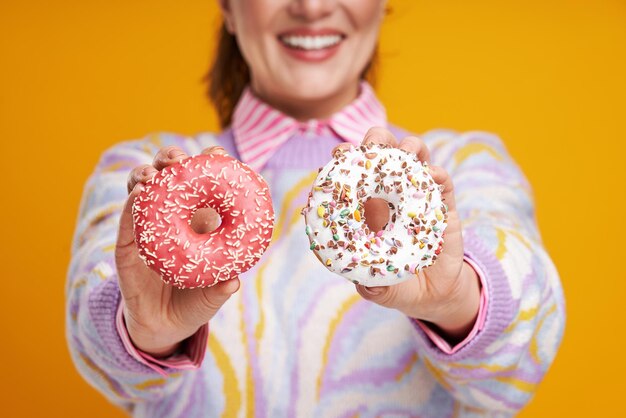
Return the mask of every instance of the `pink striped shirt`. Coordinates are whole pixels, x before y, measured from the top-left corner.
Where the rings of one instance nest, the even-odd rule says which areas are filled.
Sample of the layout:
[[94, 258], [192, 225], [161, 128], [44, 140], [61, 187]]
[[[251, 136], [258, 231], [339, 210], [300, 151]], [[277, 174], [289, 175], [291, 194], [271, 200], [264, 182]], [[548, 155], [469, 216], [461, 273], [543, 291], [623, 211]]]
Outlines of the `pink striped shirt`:
[[242, 160], [255, 170], [260, 171], [276, 150], [298, 131], [309, 132], [319, 135], [336, 136], [347, 142], [357, 145], [361, 142], [368, 129], [374, 126], [387, 126], [387, 121], [385, 109], [379, 101], [370, 85], [365, 82], [361, 82], [359, 96], [353, 102], [340, 111], [323, 120], [312, 119], [305, 122], [299, 121], [273, 108], [255, 97], [250, 87], [246, 88], [234, 111], [232, 127], [236, 146]]

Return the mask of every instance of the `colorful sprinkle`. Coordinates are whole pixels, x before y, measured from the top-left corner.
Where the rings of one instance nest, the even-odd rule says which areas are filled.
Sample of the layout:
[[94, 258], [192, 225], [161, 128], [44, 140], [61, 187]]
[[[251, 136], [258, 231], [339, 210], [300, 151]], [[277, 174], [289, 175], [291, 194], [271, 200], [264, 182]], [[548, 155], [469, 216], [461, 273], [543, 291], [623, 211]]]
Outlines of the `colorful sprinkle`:
[[[352, 150], [334, 154], [332, 164], [320, 170], [323, 175], [316, 180], [316, 186], [309, 198], [308, 211], [317, 210], [319, 217], [309, 216], [307, 220], [313, 222], [307, 232], [309, 239], [325, 236], [322, 243], [312, 243], [312, 247], [325, 265], [361, 283], [382, 283], [383, 275], [390, 279], [390, 283], [406, 279], [431, 263], [442, 252], [442, 232], [445, 228], [447, 208], [438, 193], [439, 188], [427, 171], [427, 165], [423, 165], [415, 158], [411, 159], [392, 151], [388, 153], [385, 145], [366, 144]], [[365, 223], [363, 204], [368, 198], [381, 195], [390, 195], [390, 218], [384, 230], [372, 231]], [[320, 232], [312, 226], [321, 225], [329, 230]], [[361, 275], [369, 270], [370, 280]], [[405, 256], [416, 262], [402, 261]]]

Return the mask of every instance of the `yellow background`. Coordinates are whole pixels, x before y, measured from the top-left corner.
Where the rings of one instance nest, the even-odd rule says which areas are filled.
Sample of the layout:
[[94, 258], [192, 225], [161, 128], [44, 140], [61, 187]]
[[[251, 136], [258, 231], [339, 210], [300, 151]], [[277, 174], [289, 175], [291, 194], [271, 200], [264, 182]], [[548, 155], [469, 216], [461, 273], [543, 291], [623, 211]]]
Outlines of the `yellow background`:
[[[534, 186], [539, 223], [546, 245], [560, 272], [566, 296], [568, 317], [564, 341], [558, 357], [523, 416], [611, 416], [624, 407], [624, 317], [625, 273], [624, 260], [626, 176], [624, 166], [626, 131], [626, 3], [622, 0], [528, 0], [524, 1], [392, 0], [393, 11], [383, 27], [380, 96], [387, 106], [392, 121], [418, 133], [435, 127], [488, 130], [500, 134]], [[204, 95], [200, 80], [209, 64], [217, 19], [215, 0], [193, 1], [27, 1], [0, 1], [0, 130], [2, 295], [0, 309], [2, 374], [0, 416], [123, 416], [80, 378], [69, 359], [64, 336], [64, 284], [71, 236], [82, 188], [100, 153], [116, 141], [140, 137], [159, 129], [189, 134], [216, 129], [216, 119]]]

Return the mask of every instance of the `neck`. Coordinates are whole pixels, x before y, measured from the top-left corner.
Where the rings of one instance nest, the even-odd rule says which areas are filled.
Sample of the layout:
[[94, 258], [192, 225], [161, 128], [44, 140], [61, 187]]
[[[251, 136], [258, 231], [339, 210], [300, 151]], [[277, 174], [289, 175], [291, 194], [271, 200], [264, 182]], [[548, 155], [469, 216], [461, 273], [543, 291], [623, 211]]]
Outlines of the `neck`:
[[307, 121], [311, 119], [325, 119], [342, 109], [357, 98], [359, 94], [359, 81], [354, 83], [330, 96], [316, 99], [299, 99], [295, 100], [291, 97], [286, 97], [268, 93], [261, 89], [252, 81], [251, 87], [254, 94], [260, 99], [269, 105], [287, 115], [299, 121]]

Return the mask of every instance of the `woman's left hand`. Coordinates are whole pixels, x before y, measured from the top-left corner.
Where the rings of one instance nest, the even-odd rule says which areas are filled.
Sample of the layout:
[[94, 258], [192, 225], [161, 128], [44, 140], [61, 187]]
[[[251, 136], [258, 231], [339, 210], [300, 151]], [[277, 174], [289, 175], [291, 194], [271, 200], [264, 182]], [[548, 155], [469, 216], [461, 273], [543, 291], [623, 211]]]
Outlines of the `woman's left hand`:
[[[447, 172], [441, 167], [429, 165], [431, 175], [436, 182], [444, 186], [443, 199], [448, 207], [447, 226], [444, 233], [444, 242], [442, 250], [434, 264], [418, 272], [414, 278], [395, 285], [371, 287], [356, 285], [357, 292], [365, 299], [386, 307], [397, 309], [410, 317], [430, 322], [437, 326], [450, 343], [461, 341], [469, 332], [473, 326], [478, 313], [480, 294], [480, 281], [475, 271], [463, 258], [464, 254], [461, 224], [456, 210], [453, 183]], [[383, 128], [376, 127], [369, 130], [362, 143], [382, 143], [416, 154], [420, 161], [430, 163], [429, 150], [419, 137], [407, 137], [398, 142], [391, 132]], [[388, 207], [383, 200], [371, 200], [366, 205], [366, 223], [375, 230], [381, 229], [388, 216]]]

